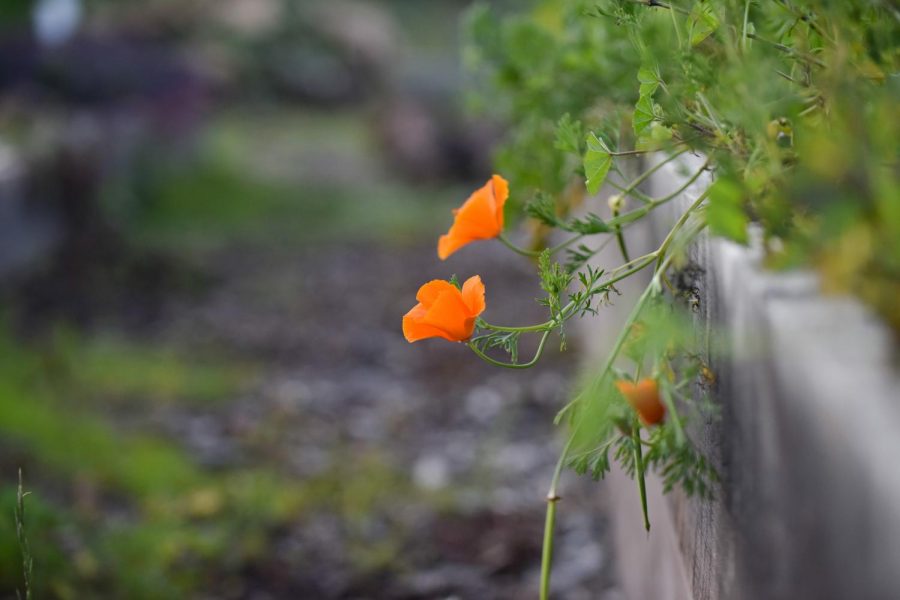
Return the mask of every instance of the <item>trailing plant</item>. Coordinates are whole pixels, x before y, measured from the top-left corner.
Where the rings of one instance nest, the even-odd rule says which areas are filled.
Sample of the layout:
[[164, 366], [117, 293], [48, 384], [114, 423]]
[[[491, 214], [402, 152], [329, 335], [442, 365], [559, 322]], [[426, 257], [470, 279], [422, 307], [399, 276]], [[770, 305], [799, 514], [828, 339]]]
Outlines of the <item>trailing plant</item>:
[[[463, 342], [481, 359], [501, 367], [520, 369], [536, 365], [554, 333], [565, 347], [567, 321], [593, 315], [618, 296], [618, 282], [643, 272], [650, 276], [605, 360], [555, 420], [568, 426], [568, 438], [549, 487], [540, 598], [548, 597], [559, 480], [565, 466], [601, 479], [615, 460], [636, 481], [646, 529], [650, 528], [644, 480], [649, 469], [658, 472], [666, 489], [707, 497], [712, 494], [717, 472], [691, 441], [688, 421], [715, 413], [704, 392], [713, 379], [676, 282], [689, 265], [684, 251], [703, 230], [746, 245], [755, 229], [770, 267], [813, 266], [820, 270], [824, 289], [857, 293], [900, 331], [900, 201], [897, 106], [900, 89], [900, 8], [888, 0], [671, 0], [539, 0], [526, 12], [499, 16], [484, 5], [472, 8], [466, 20], [466, 60], [474, 79], [473, 107], [488, 108], [509, 126], [496, 158], [499, 172], [457, 210], [450, 230], [438, 243], [442, 261], [474, 241], [495, 239], [537, 264], [548, 320], [532, 325], [502, 326], [483, 320], [486, 285], [474, 277], [461, 287], [455, 281], [426, 283], [418, 292], [418, 303], [403, 319], [408, 341], [434, 337]], [[631, 257], [627, 232], [634, 224], [685, 193], [707, 171], [715, 180], [682, 212], [659, 247], [647, 254]], [[678, 190], [663, 197], [648, 197], [641, 185], [659, 169], [680, 159], [686, 152], [706, 157]], [[623, 263], [601, 270], [591, 260], [610, 243], [618, 247]], [[507, 217], [528, 231], [524, 244], [511, 239]], [[518, 345], [527, 336], [538, 337], [533, 356], [521, 357]], [[606, 195], [606, 207], [591, 210], [585, 198]]]

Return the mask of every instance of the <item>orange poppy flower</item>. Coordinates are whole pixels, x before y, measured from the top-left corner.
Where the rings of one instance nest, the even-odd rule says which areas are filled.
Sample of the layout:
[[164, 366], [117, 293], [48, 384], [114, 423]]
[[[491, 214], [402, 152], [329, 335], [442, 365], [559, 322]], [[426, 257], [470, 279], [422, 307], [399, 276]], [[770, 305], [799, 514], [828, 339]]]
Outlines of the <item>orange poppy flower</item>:
[[644, 378], [636, 383], [626, 380], [619, 380], [614, 383], [618, 389], [637, 413], [642, 423], [648, 425], [659, 423], [665, 418], [666, 407], [660, 400], [657, 382], [651, 378]]
[[464, 341], [469, 339], [474, 331], [476, 319], [485, 310], [485, 288], [480, 277], [476, 275], [465, 281], [461, 290], [449, 282], [441, 280], [433, 280], [420, 287], [416, 296], [419, 303], [403, 317], [402, 325], [405, 338], [410, 343], [427, 338], [438, 337], [453, 341]]
[[494, 238], [502, 232], [504, 221], [503, 208], [509, 194], [508, 182], [502, 177], [495, 174], [486, 184], [471, 195], [460, 208], [454, 210], [454, 221], [447, 234], [441, 236], [438, 242], [438, 256], [442, 261], [462, 247], [474, 241]]

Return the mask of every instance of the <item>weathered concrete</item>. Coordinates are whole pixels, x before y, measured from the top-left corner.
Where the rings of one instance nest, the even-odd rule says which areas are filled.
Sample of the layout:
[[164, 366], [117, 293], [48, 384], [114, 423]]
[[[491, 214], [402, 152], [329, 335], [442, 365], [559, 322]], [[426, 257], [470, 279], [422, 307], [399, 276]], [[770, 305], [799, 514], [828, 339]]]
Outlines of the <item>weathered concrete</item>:
[[[761, 269], [759, 251], [704, 236], [692, 249], [692, 257], [704, 270], [697, 283], [700, 304], [696, 317], [698, 336], [717, 331], [726, 342], [710, 359], [719, 378], [715, 395], [721, 410], [721, 419], [694, 429], [694, 439], [717, 466], [723, 481], [713, 502], [685, 498], [677, 492], [663, 498], [658, 480], [649, 481], [652, 532], [649, 537], [642, 531], [635, 484], [621, 473], [612, 473], [606, 486], [614, 514], [617, 562], [626, 595], [632, 599], [887, 599], [900, 597], [900, 383], [891, 335], [863, 306], [851, 298], [822, 297], [814, 273], [772, 273]], [[700, 182], [668, 210], [656, 215], [649, 229], [634, 236], [635, 252], [655, 247], [673, 219], [709, 182]], [[656, 197], [676, 190], [685, 174], [674, 166], [662, 169], [646, 191]], [[607, 322], [601, 330], [589, 330], [599, 354], [614, 327]], [[687, 162], [696, 167], [700, 159], [691, 156]]]

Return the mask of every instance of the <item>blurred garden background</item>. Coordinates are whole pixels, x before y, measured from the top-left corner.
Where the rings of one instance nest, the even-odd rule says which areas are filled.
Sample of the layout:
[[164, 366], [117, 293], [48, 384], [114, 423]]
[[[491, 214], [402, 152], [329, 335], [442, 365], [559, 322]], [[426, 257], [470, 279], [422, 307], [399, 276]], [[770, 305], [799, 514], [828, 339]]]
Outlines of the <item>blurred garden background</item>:
[[[461, 345], [404, 342], [399, 323], [423, 280], [478, 273], [491, 282], [487, 299], [525, 322], [542, 318], [533, 264], [485, 243], [447, 264], [436, 261], [435, 238], [450, 225], [450, 210], [491, 174], [491, 148], [501, 129], [465, 108], [458, 28], [465, 0], [145, 0], [2, 0], [0, 15], [0, 598], [24, 591], [22, 557], [13, 517], [19, 468], [25, 479], [25, 532], [33, 558], [34, 598], [523, 598], [532, 595], [538, 576], [546, 484], [559, 450], [550, 421], [567, 396], [572, 356], [556, 354], [526, 374], [508, 374], [473, 359]], [[566, 509], [560, 516], [554, 586], [563, 598], [617, 598], [596, 491], [586, 482], [567, 491]]]

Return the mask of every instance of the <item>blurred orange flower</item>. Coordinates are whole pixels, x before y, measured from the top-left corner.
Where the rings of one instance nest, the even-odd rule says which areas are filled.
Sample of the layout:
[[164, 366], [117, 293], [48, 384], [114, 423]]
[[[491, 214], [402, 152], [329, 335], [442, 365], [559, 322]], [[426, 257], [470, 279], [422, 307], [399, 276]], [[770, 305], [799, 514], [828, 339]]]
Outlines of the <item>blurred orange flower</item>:
[[642, 423], [649, 426], [660, 422], [665, 418], [666, 407], [660, 400], [657, 382], [651, 378], [644, 378], [636, 383], [626, 380], [619, 380], [614, 383], [618, 389], [637, 413]]
[[454, 221], [447, 234], [441, 236], [438, 242], [438, 256], [442, 261], [462, 247], [474, 241], [494, 238], [502, 232], [504, 221], [503, 208], [509, 194], [508, 182], [502, 177], [495, 174], [486, 184], [471, 195], [460, 208], [454, 210]]
[[479, 276], [475, 275], [466, 280], [461, 290], [449, 282], [441, 280], [433, 280], [420, 287], [416, 296], [418, 303], [403, 318], [402, 325], [405, 338], [410, 343], [427, 338], [438, 337], [453, 341], [464, 341], [469, 339], [474, 331], [476, 319], [485, 310], [485, 288]]

